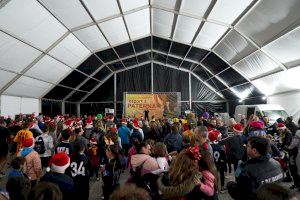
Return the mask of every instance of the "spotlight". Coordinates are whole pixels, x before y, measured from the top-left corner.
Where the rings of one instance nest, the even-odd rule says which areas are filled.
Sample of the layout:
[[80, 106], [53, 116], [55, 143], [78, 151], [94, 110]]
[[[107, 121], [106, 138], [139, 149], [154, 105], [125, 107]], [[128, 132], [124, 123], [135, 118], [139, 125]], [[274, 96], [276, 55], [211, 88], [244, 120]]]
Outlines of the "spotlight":
[[243, 99], [241, 99], [240, 98], [239, 103], [242, 103], [243, 101]]
[[267, 98], [268, 97], [264, 96], [263, 95], [262, 100], [266, 100]]

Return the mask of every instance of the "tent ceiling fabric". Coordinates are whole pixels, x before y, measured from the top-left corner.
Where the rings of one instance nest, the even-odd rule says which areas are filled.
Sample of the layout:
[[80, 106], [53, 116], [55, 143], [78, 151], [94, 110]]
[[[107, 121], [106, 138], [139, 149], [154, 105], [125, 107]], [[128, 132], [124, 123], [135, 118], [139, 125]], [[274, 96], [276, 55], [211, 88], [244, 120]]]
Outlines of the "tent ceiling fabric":
[[0, 94], [12, 95], [39, 98], [52, 98], [57, 90], [58, 99], [69, 101], [79, 101], [79, 96], [88, 96], [105, 82], [113, 74], [154, 62], [158, 64], [184, 71], [189, 72], [201, 82], [215, 92], [226, 98], [232, 98], [232, 93], [237, 98], [246, 98], [252, 95], [270, 95], [280, 92], [298, 89], [299, 82], [297, 78], [289, 82], [284, 78], [299, 72], [300, 66], [300, 39], [299, 28], [300, 16], [298, 12], [300, 8], [299, 0], [194, 0], [72, 0], [64, 1], [42, 0], [9, 0], [0, 2]]

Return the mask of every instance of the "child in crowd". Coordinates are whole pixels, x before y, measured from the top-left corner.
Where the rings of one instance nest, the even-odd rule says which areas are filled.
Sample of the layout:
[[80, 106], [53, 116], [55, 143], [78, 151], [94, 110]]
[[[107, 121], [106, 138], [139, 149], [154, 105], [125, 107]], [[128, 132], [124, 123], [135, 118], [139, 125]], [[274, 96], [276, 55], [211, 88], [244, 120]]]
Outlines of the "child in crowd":
[[90, 141], [90, 146], [88, 150], [88, 155], [91, 162], [91, 171], [90, 176], [93, 177], [95, 173], [96, 177], [96, 180], [99, 181], [99, 174], [98, 176], [99, 168], [99, 158], [98, 151], [97, 142], [95, 138], [92, 138]]
[[108, 200], [111, 193], [119, 186], [120, 170], [121, 169], [120, 162], [119, 154], [117, 150], [115, 145], [111, 145], [106, 147], [106, 154], [107, 160], [105, 165], [103, 166], [102, 171], [102, 176], [103, 184], [102, 188], [103, 194], [105, 200]]
[[8, 179], [15, 177], [27, 177], [27, 176], [23, 171], [25, 164], [26, 161], [25, 158], [21, 157], [17, 157], [12, 160], [11, 165], [13, 169], [10, 171], [8, 175]]
[[153, 147], [152, 154], [156, 159], [160, 168], [160, 169], [151, 172], [154, 174], [160, 174], [160, 173], [168, 171], [169, 167], [168, 160], [169, 160], [169, 156], [167, 152], [167, 148], [165, 144], [161, 142], [157, 142]]

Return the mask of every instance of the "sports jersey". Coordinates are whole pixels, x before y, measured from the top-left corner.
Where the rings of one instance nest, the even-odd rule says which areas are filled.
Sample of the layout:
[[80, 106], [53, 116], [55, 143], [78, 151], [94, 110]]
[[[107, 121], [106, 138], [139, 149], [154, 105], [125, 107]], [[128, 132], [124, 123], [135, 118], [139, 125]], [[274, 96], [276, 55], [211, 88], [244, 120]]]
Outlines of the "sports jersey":
[[226, 154], [224, 146], [220, 146], [222, 145], [212, 143], [211, 145], [213, 150], [213, 155], [216, 166], [219, 167], [225, 164], [226, 162]]
[[71, 154], [72, 156], [73, 148], [73, 147], [71, 143], [67, 141], [63, 141], [61, 142], [56, 146], [55, 151], [57, 153], [65, 152], [66, 153], [70, 156]]

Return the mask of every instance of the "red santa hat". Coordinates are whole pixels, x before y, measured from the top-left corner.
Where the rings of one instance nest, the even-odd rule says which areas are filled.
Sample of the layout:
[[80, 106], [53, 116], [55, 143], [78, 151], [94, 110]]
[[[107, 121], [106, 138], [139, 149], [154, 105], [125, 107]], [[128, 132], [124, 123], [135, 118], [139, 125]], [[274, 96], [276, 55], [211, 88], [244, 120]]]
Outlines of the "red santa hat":
[[111, 130], [109, 131], [116, 133], [118, 132], [118, 129], [114, 127], [109, 129]]
[[71, 127], [73, 125], [74, 121], [72, 119], [68, 119], [65, 123], [65, 124], [67, 127]]
[[121, 123], [123, 124], [127, 124], [127, 119], [126, 118], [122, 118]]
[[86, 122], [87, 125], [92, 125], [93, 123], [91, 117], [89, 117], [91, 116], [87, 117]]
[[215, 142], [219, 140], [218, 139], [221, 135], [221, 133], [217, 130], [213, 130], [208, 133], [208, 137], [211, 142]]
[[68, 155], [64, 152], [62, 152], [60, 153], [54, 154], [51, 158], [49, 162], [52, 171], [60, 173], [64, 173], [67, 168], [69, 167], [70, 163], [70, 159]]
[[278, 127], [277, 128], [278, 130], [282, 130], [286, 129], [286, 127], [284, 123], [278, 123]]
[[50, 122], [51, 120], [51, 118], [47, 116], [44, 118], [44, 122]]
[[113, 123], [114, 119], [113, 115], [109, 115], [107, 120], [110, 121], [112, 121]]
[[254, 128], [260, 130], [264, 128], [264, 126], [263, 122], [259, 121], [252, 121], [249, 125]]
[[140, 128], [139, 123], [137, 119], [134, 119], [133, 121], [133, 125], [135, 129], [136, 129]]
[[97, 141], [96, 138], [91, 138], [90, 143], [92, 145], [97, 145]]
[[233, 127], [233, 131], [237, 133], [242, 133], [243, 131], [243, 125], [239, 123], [235, 124]]
[[23, 141], [22, 144], [23, 147], [32, 147], [34, 143], [34, 139], [32, 138], [33, 137], [29, 138]]

